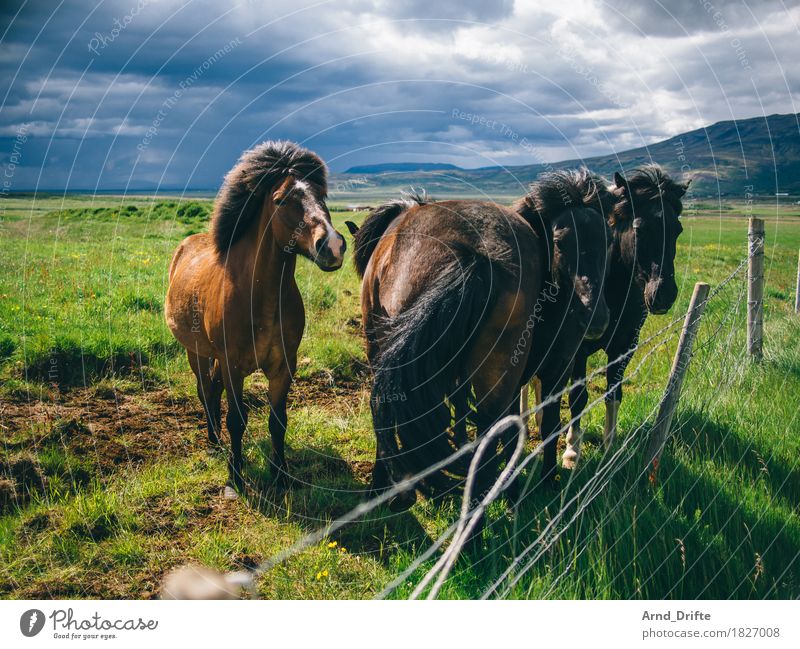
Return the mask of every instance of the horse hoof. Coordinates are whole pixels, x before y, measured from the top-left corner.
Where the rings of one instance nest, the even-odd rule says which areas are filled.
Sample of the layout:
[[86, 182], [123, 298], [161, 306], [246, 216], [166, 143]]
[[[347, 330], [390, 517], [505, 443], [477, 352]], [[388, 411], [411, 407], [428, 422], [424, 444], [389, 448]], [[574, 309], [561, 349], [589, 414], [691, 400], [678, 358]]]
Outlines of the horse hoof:
[[577, 464], [578, 460], [578, 454], [573, 451], [566, 450], [562, 458], [562, 467], [565, 469], [571, 470], [575, 468]]
[[235, 489], [231, 485], [226, 485], [223, 492], [223, 498], [226, 500], [239, 500], [239, 495]]

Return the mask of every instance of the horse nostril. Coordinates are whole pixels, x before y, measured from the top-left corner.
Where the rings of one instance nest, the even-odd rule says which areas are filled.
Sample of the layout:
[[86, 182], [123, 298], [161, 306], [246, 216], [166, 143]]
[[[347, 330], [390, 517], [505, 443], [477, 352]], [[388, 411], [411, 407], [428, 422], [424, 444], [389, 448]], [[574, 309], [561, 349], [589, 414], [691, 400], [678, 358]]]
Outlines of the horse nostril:
[[315, 250], [317, 254], [318, 255], [322, 255], [325, 248], [325, 237], [321, 237], [315, 241]]

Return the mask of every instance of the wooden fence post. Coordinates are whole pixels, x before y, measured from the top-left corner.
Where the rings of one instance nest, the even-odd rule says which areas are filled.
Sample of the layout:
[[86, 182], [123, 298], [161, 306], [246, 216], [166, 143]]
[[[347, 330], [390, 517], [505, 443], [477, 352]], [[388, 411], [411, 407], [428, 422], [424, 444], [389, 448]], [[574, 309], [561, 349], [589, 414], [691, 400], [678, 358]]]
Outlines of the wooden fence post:
[[691, 356], [692, 348], [701, 317], [705, 308], [709, 287], [708, 283], [698, 282], [695, 286], [689, 307], [687, 311], [678, 345], [675, 354], [667, 385], [659, 406], [659, 410], [655, 425], [651, 431], [647, 455], [647, 465], [650, 469], [649, 477], [651, 482], [655, 482], [660, 457], [670, 431], [671, 424], [679, 399], [683, 381]]
[[759, 361], [763, 355], [763, 304], [764, 282], [764, 220], [757, 218], [749, 218], [748, 251], [749, 256], [748, 269], [748, 308], [747, 331], [747, 348], [749, 356], [754, 360]]
[[795, 305], [795, 313], [800, 315], [800, 250], [798, 256], [798, 265], [796, 286]]

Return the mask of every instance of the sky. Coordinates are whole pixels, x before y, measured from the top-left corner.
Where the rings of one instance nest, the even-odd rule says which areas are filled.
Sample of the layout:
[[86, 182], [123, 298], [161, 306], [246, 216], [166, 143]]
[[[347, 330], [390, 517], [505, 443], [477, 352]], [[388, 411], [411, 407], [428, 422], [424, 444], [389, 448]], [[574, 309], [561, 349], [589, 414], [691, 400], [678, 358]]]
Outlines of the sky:
[[0, 160], [4, 168], [3, 191], [38, 189], [215, 189], [243, 151], [266, 139], [292, 139], [317, 152], [335, 173], [357, 165], [403, 161], [452, 163], [464, 167], [543, 163], [623, 151], [722, 120], [798, 111], [800, 80], [800, 7], [796, 1], [648, 0], [241, 0], [228, 3], [199, 0], [108, 0], [99, 2], [3, 0], [0, 12]]

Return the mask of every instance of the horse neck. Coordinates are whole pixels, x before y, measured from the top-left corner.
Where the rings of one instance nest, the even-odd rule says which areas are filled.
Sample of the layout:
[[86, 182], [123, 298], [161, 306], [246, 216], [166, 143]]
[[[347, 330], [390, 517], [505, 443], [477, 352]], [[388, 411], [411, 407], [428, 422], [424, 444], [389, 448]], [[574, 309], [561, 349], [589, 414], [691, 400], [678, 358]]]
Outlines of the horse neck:
[[628, 251], [624, 255], [622, 234], [626, 231], [612, 227], [613, 242], [605, 293], [606, 299], [610, 307], [615, 310], [628, 306], [632, 306], [631, 299], [635, 300], [637, 296], [643, 305], [643, 297], [641, 289], [636, 280], [635, 257], [635, 251]]
[[239, 271], [242, 275], [242, 285], [249, 286], [255, 282], [259, 282], [259, 290], [251, 291], [254, 309], [262, 302], [273, 306], [281, 285], [293, 284], [296, 261], [295, 254], [285, 252], [275, 239], [272, 228], [272, 211], [265, 207], [262, 211], [259, 219], [255, 220], [250, 232], [246, 233], [240, 240], [242, 249], [237, 251]]
[[634, 260], [635, 252], [628, 251], [626, 255], [623, 250], [623, 236], [627, 230], [621, 230], [616, 227], [612, 227], [612, 249], [609, 273], [617, 277], [633, 277], [634, 269]]

